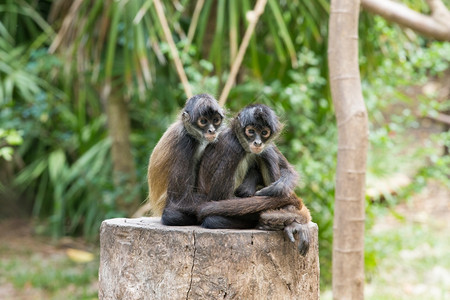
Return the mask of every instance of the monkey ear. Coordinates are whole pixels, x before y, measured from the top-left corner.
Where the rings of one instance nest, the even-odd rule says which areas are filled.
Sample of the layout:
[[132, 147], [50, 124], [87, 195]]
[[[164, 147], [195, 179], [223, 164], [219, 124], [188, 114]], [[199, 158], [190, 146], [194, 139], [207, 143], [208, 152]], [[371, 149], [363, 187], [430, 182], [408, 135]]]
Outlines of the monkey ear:
[[242, 116], [240, 112], [237, 117], [237, 119], [239, 122], [241, 128], [244, 128], [244, 121]]
[[190, 119], [189, 112], [188, 114], [185, 110], [182, 114], [182, 117], [183, 121], [189, 121]]
[[239, 124], [242, 127], [240, 128], [244, 128], [246, 123], [246, 119], [245, 117], [242, 113], [241, 111], [238, 115], [237, 120], [238, 118]]

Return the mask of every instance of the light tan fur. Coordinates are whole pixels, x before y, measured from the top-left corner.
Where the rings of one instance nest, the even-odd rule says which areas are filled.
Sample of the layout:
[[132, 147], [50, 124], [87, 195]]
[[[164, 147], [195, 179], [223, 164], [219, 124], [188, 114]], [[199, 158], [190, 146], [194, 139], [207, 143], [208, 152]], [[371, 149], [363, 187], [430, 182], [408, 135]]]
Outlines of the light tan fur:
[[261, 174], [263, 179], [264, 185], [265, 186], [270, 186], [272, 183], [268, 170], [266, 164], [261, 164]]
[[247, 154], [239, 163], [236, 169], [235, 176], [234, 181], [235, 179], [234, 190], [235, 190], [243, 183], [244, 179], [247, 174], [247, 172], [251, 165], [255, 162], [256, 156], [255, 154]]
[[150, 204], [151, 212], [151, 216], [161, 216], [166, 204], [169, 172], [166, 170], [171, 170], [173, 166], [173, 158], [167, 154], [173, 152], [173, 148], [176, 142], [173, 137], [180, 135], [180, 131], [183, 127], [181, 120], [177, 122], [173, 123], [163, 135], [155, 147], [150, 157], [147, 176], [148, 178], [149, 193], [148, 200]]

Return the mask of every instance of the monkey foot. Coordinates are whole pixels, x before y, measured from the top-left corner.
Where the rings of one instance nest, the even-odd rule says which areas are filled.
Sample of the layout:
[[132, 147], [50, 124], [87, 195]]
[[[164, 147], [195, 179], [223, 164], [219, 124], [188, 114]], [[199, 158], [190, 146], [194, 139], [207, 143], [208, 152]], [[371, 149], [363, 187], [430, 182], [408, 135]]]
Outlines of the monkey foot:
[[309, 249], [310, 241], [310, 235], [309, 231], [308, 226], [307, 224], [301, 224], [294, 222], [290, 223], [292, 224], [285, 226], [284, 230], [288, 237], [292, 242], [295, 242], [295, 235], [298, 234], [299, 243], [298, 248], [301, 255], [304, 256], [306, 255]]

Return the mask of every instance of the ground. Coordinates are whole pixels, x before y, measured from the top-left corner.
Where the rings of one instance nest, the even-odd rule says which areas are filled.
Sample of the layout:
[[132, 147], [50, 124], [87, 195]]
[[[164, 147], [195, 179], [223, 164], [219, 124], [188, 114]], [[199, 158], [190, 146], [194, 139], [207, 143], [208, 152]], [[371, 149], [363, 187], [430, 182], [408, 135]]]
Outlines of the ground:
[[[59, 299], [96, 299], [97, 287], [98, 255], [94, 254], [99, 252], [95, 246], [89, 245], [81, 240], [68, 238], [53, 242], [51, 238], [32, 235], [33, 227], [30, 221], [25, 219], [7, 219], [0, 221], [0, 299], [22, 300]], [[73, 249], [84, 250], [81, 252]]]
[[[435, 182], [431, 182], [418, 194], [413, 196], [408, 200], [391, 208], [385, 207], [378, 207], [376, 222], [366, 229], [366, 272], [365, 299], [397, 299], [418, 299], [449, 299], [450, 291], [450, 258], [448, 254], [450, 249], [450, 189]], [[332, 299], [331, 289], [322, 290], [321, 299]]]
[[376, 247], [370, 246], [378, 251], [379, 262], [374, 270], [368, 274], [369, 282], [366, 286], [366, 299], [448, 299], [450, 295], [450, 258], [449, 254], [450, 236], [450, 189], [435, 183], [430, 183], [422, 192], [414, 196], [410, 200], [395, 207], [392, 213], [388, 213], [377, 220], [373, 227], [369, 229], [366, 240], [373, 239], [372, 243], [379, 243]]

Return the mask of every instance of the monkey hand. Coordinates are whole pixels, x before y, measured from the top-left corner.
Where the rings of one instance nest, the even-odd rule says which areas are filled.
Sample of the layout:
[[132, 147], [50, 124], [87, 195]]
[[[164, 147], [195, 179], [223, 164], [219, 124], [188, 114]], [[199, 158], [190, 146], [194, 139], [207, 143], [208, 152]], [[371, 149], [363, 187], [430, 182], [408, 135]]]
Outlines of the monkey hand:
[[237, 197], [244, 198], [253, 196], [255, 192], [254, 189], [249, 188], [243, 185], [241, 185], [235, 190], [234, 195]]
[[308, 224], [301, 224], [296, 222], [292, 222], [292, 223], [286, 226], [285, 226], [284, 230], [288, 237], [292, 242], [296, 242], [294, 236], [298, 234], [299, 243], [298, 248], [301, 255], [304, 256], [306, 255], [309, 249], [310, 243], [310, 235], [309, 231]]
[[286, 185], [281, 182], [275, 182], [268, 186], [263, 188], [255, 193], [256, 196], [267, 196], [271, 197], [288, 196], [291, 192], [286, 186]]

